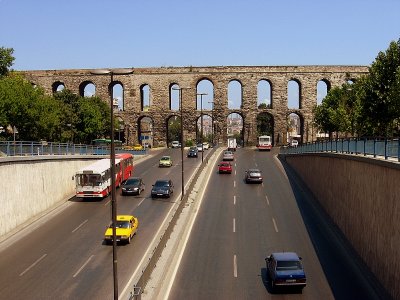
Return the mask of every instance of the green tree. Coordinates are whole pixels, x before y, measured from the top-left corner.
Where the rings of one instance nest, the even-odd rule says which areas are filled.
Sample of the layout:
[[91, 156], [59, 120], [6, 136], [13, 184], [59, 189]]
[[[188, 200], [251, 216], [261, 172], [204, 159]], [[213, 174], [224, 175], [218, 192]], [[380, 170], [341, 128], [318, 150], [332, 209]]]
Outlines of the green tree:
[[13, 64], [13, 62], [15, 59], [12, 55], [15, 49], [11, 48], [0, 47], [0, 78], [9, 74], [9, 69]]

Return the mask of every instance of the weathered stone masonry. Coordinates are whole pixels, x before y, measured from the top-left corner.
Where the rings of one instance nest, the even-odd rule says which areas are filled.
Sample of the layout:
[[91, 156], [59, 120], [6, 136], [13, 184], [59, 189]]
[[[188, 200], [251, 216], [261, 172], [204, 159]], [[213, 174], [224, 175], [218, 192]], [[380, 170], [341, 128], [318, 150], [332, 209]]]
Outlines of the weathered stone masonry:
[[[315, 134], [308, 125], [312, 120], [312, 109], [317, 103], [317, 83], [322, 80], [326, 82], [329, 88], [342, 85], [348, 80], [355, 80], [360, 76], [368, 73], [368, 66], [228, 66], [224, 67], [187, 67], [137, 68], [129, 75], [114, 75], [112, 84], [109, 76], [99, 75], [92, 75], [88, 69], [28, 71], [24, 71], [25, 77], [34, 84], [41, 86], [49, 94], [54, 92], [59, 84], [63, 84], [69, 90], [83, 96], [84, 87], [89, 83], [93, 83], [96, 87], [96, 95], [108, 101], [112, 86], [118, 83], [123, 86], [124, 110], [115, 114], [123, 119], [126, 126], [125, 136], [129, 138], [128, 143], [134, 143], [138, 141], [138, 122], [143, 117], [151, 117], [153, 124], [153, 138], [155, 146], [167, 144], [167, 119], [178, 112], [169, 110], [170, 90], [171, 84], [177, 84], [181, 87], [191, 87], [182, 91], [182, 109], [185, 139], [194, 138], [196, 130], [196, 121], [200, 116], [200, 112], [196, 108], [196, 88], [199, 81], [206, 79], [212, 82], [214, 93], [214, 111], [203, 110], [203, 114], [213, 115], [214, 122], [219, 124], [214, 133], [216, 140], [226, 141], [227, 117], [230, 113], [236, 112], [242, 116], [244, 121], [244, 129], [249, 128], [253, 130], [244, 130], [244, 140], [252, 144], [256, 144], [256, 119], [258, 114], [266, 112], [273, 116], [274, 134], [273, 140], [275, 145], [286, 143], [287, 121], [289, 113], [295, 113], [300, 116], [302, 141], [311, 141]], [[271, 87], [271, 99], [272, 109], [257, 109], [257, 86], [260, 80], [267, 80]], [[239, 81], [242, 86], [242, 105], [240, 109], [228, 109], [228, 84], [233, 80]], [[287, 88], [289, 80], [294, 80], [300, 84], [300, 104], [299, 109], [288, 109], [288, 97]], [[141, 96], [140, 87], [147, 84], [150, 88], [150, 110], [145, 112], [141, 110]]]

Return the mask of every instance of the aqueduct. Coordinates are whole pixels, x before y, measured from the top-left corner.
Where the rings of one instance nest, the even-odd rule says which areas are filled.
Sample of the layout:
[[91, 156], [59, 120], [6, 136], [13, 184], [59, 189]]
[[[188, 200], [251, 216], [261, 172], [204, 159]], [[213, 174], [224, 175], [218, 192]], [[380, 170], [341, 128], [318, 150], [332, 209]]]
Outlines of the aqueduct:
[[[274, 146], [283, 144], [287, 142], [288, 118], [289, 114], [296, 114], [300, 121], [300, 141], [305, 142], [315, 139], [316, 131], [312, 125], [312, 112], [317, 102], [317, 84], [323, 81], [328, 89], [356, 79], [368, 72], [368, 66], [222, 66], [220, 67], [180, 67], [134, 68], [133, 73], [122, 75], [114, 74], [112, 82], [109, 76], [92, 75], [93, 70], [82, 69], [23, 71], [25, 77], [33, 84], [43, 87], [47, 93], [54, 93], [62, 86], [83, 97], [85, 86], [92, 83], [96, 89], [95, 94], [105, 100], [109, 99], [115, 85], [121, 85], [123, 105], [114, 113], [124, 121], [124, 135], [128, 144], [137, 143], [142, 137], [144, 131], [140, 124], [143, 119], [151, 120], [151, 124], [147, 131], [151, 131], [154, 146], [164, 146], [169, 142], [167, 137], [168, 121], [171, 117], [182, 115], [185, 140], [196, 139], [197, 122], [201, 114], [210, 116], [215, 142], [226, 142], [228, 116], [233, 113], [240, 115], [243, 121], [241, 131], [243, 141], [250, 146], [257, 142], [257, 119], [261, 114], [269, 117]], [[206, 79], [212, 85], [212, 106], [201, 110], [198, 103], [198, 84]], [[232, 81], [239, 84], [240, 106], [231, 108], [228, 101], [228, 86]], [[294, 82], [298, 88], [298, 105], [294, 109], [288, 106], [288, 82]], [[260, 82], [266, 83], [269, 87], [269, 104], [260, 106], [257, 90]], [[173, 107], [171, 99], [175, 89], [180, 93], [182, 109]], [[147, 87], [149, 101], [145, 103], [145, 87]]]

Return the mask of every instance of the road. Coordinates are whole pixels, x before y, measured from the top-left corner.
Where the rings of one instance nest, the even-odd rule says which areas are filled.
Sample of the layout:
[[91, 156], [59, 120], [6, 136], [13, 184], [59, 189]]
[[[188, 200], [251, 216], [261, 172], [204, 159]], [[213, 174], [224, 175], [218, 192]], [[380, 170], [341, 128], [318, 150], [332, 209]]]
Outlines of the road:
[[[309, 204], [309, 191], [305, 191], [294, 183], [294, 179], [286, 176], [286, 171], [272, 152], [260, 152], [253, 149], [246, 148], [236, 151], [233, 174], [217, 174], [217, 170], [212, 174], [199, 211], [169, 295], [162, 295], [163, 299], [175, 300], [184, 299], [361, 299], [384, 299], [385, 294], [379, 286], [374, 287], [373, 279], [367, 277], [364, 269], [357, 265], [357, 258], [346, 248], [345, 244], [326, 221], [326, 216]], [[269, 287], [265, 266], [265, 257], [275, 251], [295, 251], [302, 257], [308, 280], [308, 284], [300, 294], [287, 290], [275, 293]], [[264, 184], [247, 184], [243, 181], [245, 169], [254, 167], [262, 169], [264, 177]]]
[[[0, 261], [0, 299], [113, 299], [112, 246], [104, 244], [103, 239], [105, 230], [111, 219], [110, 197], [103, 200], [86, 200], [73, 199], [66, 204], [64, 208], [57, 213], [26, 229], [21, 234], [21, 238], [1, 250]], [[181, 190], [181, 154], [180, 149], [153, 150], [154, 156], [135, 165], [134, 176], [141, 176], [146, 184], [146, 190], [139, 196], [121, 196], [118, 188], [117, 193], [117, 209], [119, 214], [133, 214], [139, 218], [139, 229], [137, 234], [129, 245], [121, 245], [117, 246], [119, 293], [124, 288], [149, 246], [174, 202], [179, 197]], [[174, 195], [169, 199], [151, 199], [150, 194], [151, 186], [156, 180], [163, 178], [171, 178], [175, 186]], [[185, 177], [187, 181], [201, 162], [201, 158], [184, 158]], [[171, 155], [175, 164], [169, 168], [158, 168], [158, 160], [163, 155]]]

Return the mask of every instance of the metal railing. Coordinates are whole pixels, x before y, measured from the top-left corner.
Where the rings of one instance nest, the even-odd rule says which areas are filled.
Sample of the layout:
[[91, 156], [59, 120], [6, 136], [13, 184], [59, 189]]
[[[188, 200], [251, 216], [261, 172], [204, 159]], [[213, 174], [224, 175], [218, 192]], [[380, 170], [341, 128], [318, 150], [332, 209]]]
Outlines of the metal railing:
[[[0, 141], [0, 154], [7, 156], [28, 156], [51, 155], [110, 155], [110, 148], [105, 146], [100, 146], [80, 144], [62, 143], [43, 142], [27, 141]], [[116, 148], [116, 153], [130, 153], [138, 155], [143, 155], [148, 153], [147, 148], [143, 150], [133, 150], [125, 149], [121, 147]]]
[[368, 138], [360, 139], [352, 138], [354, 139], [345, 139], [325, 140], [307, 143], [297, 147], [282, 147], [280, 152], [283, 154], [307, 153], [326, 152], [359, 155], [383, 158], [386, 160], [391, 159], [395, 159], [400, 162], [400, 139], [366, 139]]

